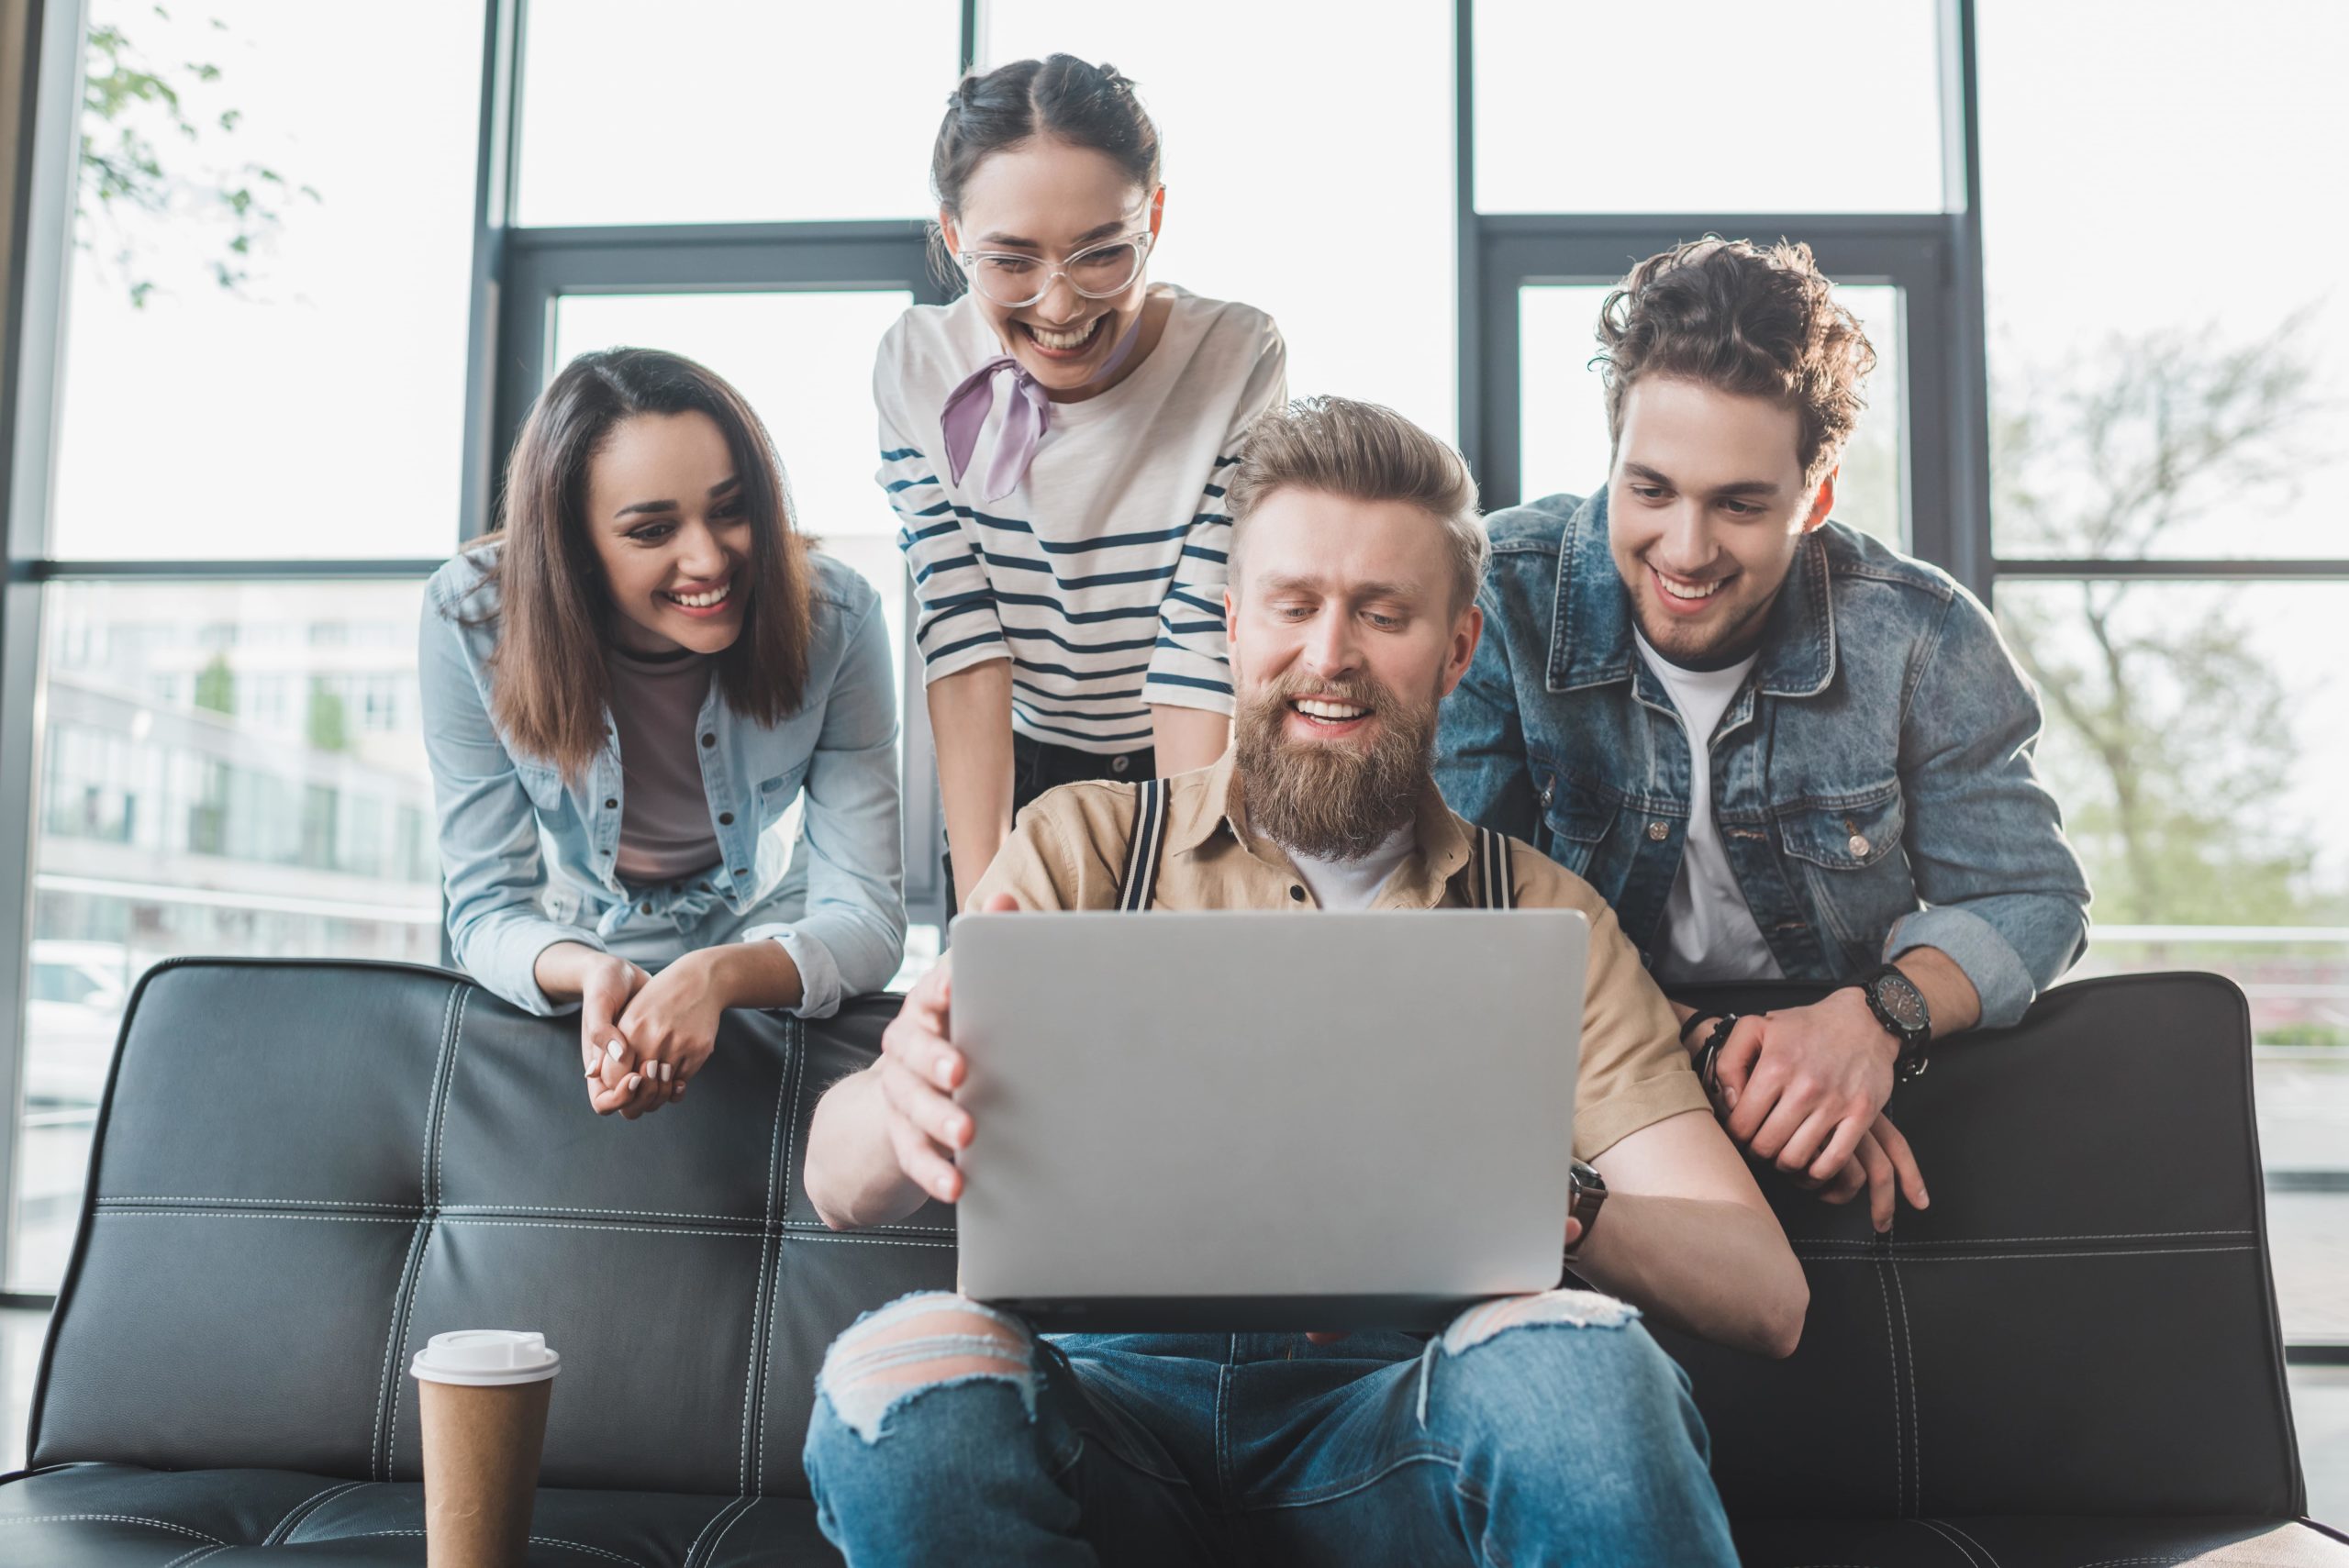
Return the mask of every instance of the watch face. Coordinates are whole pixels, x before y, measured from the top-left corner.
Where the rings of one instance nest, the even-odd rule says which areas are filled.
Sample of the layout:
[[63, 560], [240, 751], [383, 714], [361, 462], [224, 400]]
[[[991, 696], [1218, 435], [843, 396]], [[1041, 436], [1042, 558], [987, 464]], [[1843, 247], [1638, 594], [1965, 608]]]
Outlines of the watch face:
[[1897, 972], [1880, 974], [1872, 984], [1873, 995], [1887, 1013], [1907, 1030], [1918, 1030], [1929, 1027], [1929, 1016], [1921, 995], [1910, 981]]

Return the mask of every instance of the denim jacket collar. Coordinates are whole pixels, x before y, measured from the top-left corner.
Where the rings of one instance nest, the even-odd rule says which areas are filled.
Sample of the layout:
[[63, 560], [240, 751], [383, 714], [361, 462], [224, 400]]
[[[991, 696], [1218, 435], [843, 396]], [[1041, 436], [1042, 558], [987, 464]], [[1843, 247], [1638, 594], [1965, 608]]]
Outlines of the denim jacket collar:
[[[1603, 487], [1582, 504], [1561, 543], [1559, 575], [1546, 685], [1551, 692], [1564, 692], [1632, 679], [1637, 662], [1631, 600], [1610, 552], [1608, 529], [1608, 492]], [[1766, 695], [1812, 697], [1826, 690], [1835, 677], [1836, 639], [1826, 550], [1817, 531], [1806, 536], [1766, 622], [1763, 648], [1753, 675], [1755, 689]]]

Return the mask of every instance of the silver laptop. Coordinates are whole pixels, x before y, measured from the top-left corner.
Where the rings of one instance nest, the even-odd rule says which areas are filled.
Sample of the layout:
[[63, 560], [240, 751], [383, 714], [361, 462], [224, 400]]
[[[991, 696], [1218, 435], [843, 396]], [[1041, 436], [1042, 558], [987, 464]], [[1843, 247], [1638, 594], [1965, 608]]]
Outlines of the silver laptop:
[[953, 925], [953, 1035], [970, 1064], [961, 1098], [976, 1123], [959, 1208], [960, 1289], [1055, 1330], [1437, 1328], [1472, 1299], [1552, 1288], [1560, 1275], [1589, 927], [1578, 911], [1363, 913], [974, 914]]

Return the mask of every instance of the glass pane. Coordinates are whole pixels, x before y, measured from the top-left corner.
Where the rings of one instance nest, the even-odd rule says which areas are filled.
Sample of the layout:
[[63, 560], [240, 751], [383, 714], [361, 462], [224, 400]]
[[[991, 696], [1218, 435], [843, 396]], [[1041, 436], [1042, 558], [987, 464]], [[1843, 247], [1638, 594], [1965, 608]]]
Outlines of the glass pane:
[[[69, 558], [438, 556], [457, 540], [483, 28], [480, 0], [406, 8], [389, 28], [379, 11], [293, 0], [224, 0], [184, 9], [134, 0], [91, 0], [88, 95], [50, 553]], [[139, 96], [139, 72], [152, 72], [173, 96]]]
[[2349, 584], [2007, 581], [1998, 584], [1996, 602], [2003, 631], [2040, 686], [2049, 722], [2040, 754], [2096, 895], [2090, 948], [2076, 974], [2189, 969], [2226, 973], [2248, 995], [2255, 1037], [2254, 1078], [2284, 1329], [2291, 1339], [2349, 1339], [2349, 838], [2336, 797], [2349, 762], [2340, 627], [2349, 623]]
[[[1612, 458], [1601, 376], [1588, 362], [1598, 348], [1595, 325], [1611, 283], [1527, 285], [1520, 290], [1521, 497], [1530, 499], [1561, 492], [1587, 495], [1607, 483]], [[1905, 492], [1901, 462], [1905, 378], [1901, 349], [1904, 324], [1899, 289], [1891, 285], [1838, 285], [1837, 296], [1859, 319], [1877, 354], [1877, 365], [1866, 383], [1870, 405], [1847, 444], [1839, 478], [1835, 520], [1905, 549]]]
[[[2349, 9], [2258, 0], [2228, 8], [2224, 26], [2187, 0], [1980, 0], [1978, 17], [1984, 236], [1994, 443], [1996, 550], [2005, 556], [2344, 556], [2338, 500], [2349, 473], [2340, 414], [2349, 395], [2349, 213], [2317, 195], [2316, 172], [2349, 163], [2349, 104], [2337, 86], [2349, 50]], [[2242, 266], [2213, 273], [2211, 243]], [[2127, 68], [2112, 68], [2122, 38]]]
[[86, 582], [54, 584], [46, 595], [46, 715], [38, 784], [35, 891], [26, 1036], [25, 1094], [9, 1288], [54, 1290], [77, 1222], [89, 1138], [123, 1003], [140, 972], [176, 954], [311, 955], [439, 962], [440, 913], [438, 857], [415, 674], [418, 583], [132, 585]]
[[1063, 52], [1116, 64], [1131, 75], [1162, 135], [1167, 195], [1162, 242], [1151, 260], [1152, 275], [1210, 297], [1243, 300], [1272, 314], [1286, 338], [1291, 394], [1338, 394], [1386, 404], [1447, 439], [1456, 434], [1454, 241], [1450, 6], [1427, 4], [1381, 9], [1375, 26], [1334, 26], [1323, 7], [1211, 0], [1187, 6], [1175, 26], [1162, 7], [1101, 5], [1097, 0], [992, 0], [985, 8], [986, 64]]
[[1477, 0], [1475, 16], [1476, 208], [1485, 213], [1775, 213], [1941, 211], [1943, 201], [1935, 0], [1684, 0], [1672, 6], [1631, 6], [1539, 0]]
[[535, 226], [859, 219], [926, 217], [935, 211], [927, 185], [930, 151], [956, 75], [962, 26], [957, 0], [862, 0], [854, 6], [774, 5], [774, 0], [669, 0], [655, 8], [637, 0], [530, 0], [522, 46], [517, 222]]

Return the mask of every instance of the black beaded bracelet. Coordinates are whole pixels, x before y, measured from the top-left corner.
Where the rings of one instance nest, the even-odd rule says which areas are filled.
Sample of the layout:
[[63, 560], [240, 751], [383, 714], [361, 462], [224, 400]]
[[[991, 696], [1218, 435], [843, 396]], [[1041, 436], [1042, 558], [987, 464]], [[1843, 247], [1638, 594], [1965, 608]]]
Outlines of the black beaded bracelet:
[[1695, 1011], [1680, 1024], [1678, 1033], [1679, 1041], [1685, 1047], [1696, 1028], [1699, 1023], [1724, 1016], [1719, 1013]]
[[1730, 1011], [1717, 1016], [1715, 1027], [1706, 1042], [1698, 1061], [1698, 1071], [1701, 1085], [1709, 1097], [1718, 1090], [1717, 1073], [1718, 1060], [1722, 1049], [1741, 1019], [1741, 1015]]

